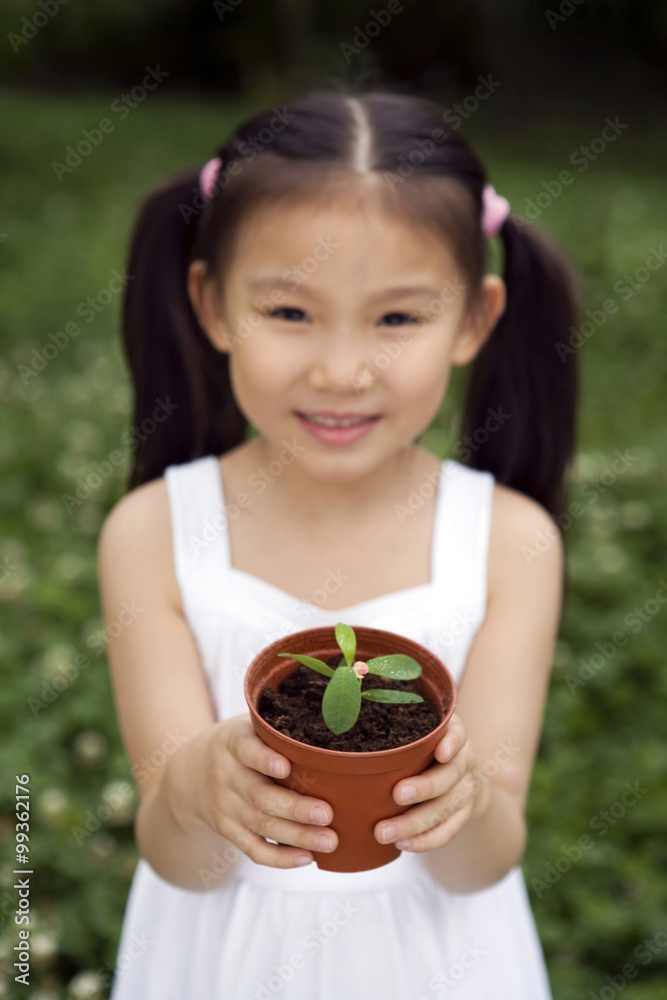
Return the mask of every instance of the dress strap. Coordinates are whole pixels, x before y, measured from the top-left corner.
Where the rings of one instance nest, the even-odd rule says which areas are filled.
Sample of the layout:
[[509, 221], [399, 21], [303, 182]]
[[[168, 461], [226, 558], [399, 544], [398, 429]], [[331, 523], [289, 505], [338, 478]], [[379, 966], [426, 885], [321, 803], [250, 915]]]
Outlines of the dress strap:
[[231, 566], [228, 530], [229, 512], [224, 503], [219, 463], [216, 455], [209, 455], [191, 461], [166, 467], [164, 474], [170, 504], [175, 572], [185, 606], [194, 609], [210, 602], [212, 593], [219, 593], [226, 570]]
[[454, 460], [448, 459], [442, 465], [434, 526], [432, 557], [432, 578], [434, 583], [444, 591], [453, 604], [463, 601], [478, 604], [481, 596], [483, 614], [486, 608], [488, 551], [495, 478], [491, 473], [470, 468]]

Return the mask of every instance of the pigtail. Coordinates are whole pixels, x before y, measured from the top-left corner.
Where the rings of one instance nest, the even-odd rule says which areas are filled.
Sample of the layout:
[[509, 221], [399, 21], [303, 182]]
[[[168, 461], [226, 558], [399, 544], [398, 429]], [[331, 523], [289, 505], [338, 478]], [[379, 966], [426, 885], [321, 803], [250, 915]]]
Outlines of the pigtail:
[[134, 457], [129, 484], [131, 488], [161, 476], [168, 465], [181, 463], [210, 453], [220, 454], [245, 440], [246, 421], [235, 401], [231, 389], [227, 355], [216, 351], [199, 325], [187, 294], [187, 270], [199, 215], [203, 200], [198, 193], [198, 171], [189, 170], [172, 178], [149, 195], [141, 207], [132, 239], [127, 271], [130, 276], [123, 301], [123, 341], [134, 384], [133, 426], [127, 440]]
[[504, 278], [507, 288], [507, 303], [505, 312], [472, 366], [463, 421], [463, 440], [471, 441], [471, 465], [493, 472], [497, 480], [534, 498], [554, 516], [563, 511], [565, 475], [575, 448], [578, 383], [575, 351], [562, 351], [577, 317], [577, 289], [574, 271], [558, 247], [547, 236], [525, 220], [511, 215], [500, 231], [505, 253]]

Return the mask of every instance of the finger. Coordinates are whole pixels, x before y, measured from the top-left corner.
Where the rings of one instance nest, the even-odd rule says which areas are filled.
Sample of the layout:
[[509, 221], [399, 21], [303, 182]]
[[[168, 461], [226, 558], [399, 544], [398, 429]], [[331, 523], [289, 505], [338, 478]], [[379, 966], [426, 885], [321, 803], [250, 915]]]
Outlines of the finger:
[[[301, 823], [325, 826], [333, 821], [333, 809], [326, 801], [310, 797], [277, 784], [268, 778], [257, 775], [255, 779], [245, 782], [242, 791], [242, 797], [257, 809], [271, 815]], [[237, 794], [241, 794], [240, 790], [236, 788]]]
[[279, 844], [303, 849], [307, 851], [314, 851], [329, 853], [335, 850], [338, 845], [338, 838], [335, 831], [294, 822], [267, 814], [241, 801], [235, 815], [248, 829], [258, 835], [278, 842]]
[[239, 719], [239, 724], [226, 732], [225, 736], [227, 749], [233, 757], [245, 766], [271, 777], [283, 778], [289, 775], [291, 768], [291, 763], [287, 758], [268, 747], [256, 734], [249, 719]]
[[434, 752], [436, 759], [441, 763], [446, 763], [452, 759], [460, 750], [467, 740], [467, 734], [465, 726], [461, 718], [454, 711], [447, 725], [444, 736], [437, 745]]
[[415, 836], [440, 824], [473, 800], [473, 780], [471, 774], [467, 773], [447, 794], [411, 808], [401, 815], [384, 820], [377, 824], [374, 830], [376, 838], [382, 843], [395, 843], [406, 838]]
[[446, 821], [422, 833], [396, 843], [400, 850], [405, 850], [416, 853], [421, 853], [433, 850], [447, 845], [460, 831], [466, 824], [470, 817], [470, 807], [466, 806], [452, 814]]
[[241, 852], [245, 854], [256, 863], [271, 867], [287, 869], [301, 866], [300, 861], [312, 862], [314, 858], [311, 852], [283, 845], [268, 843], [264, 838], [245, 827], [235, 823], [227, 838]]
[[400, 805], [416, 803], [444, 795], [457, 784], [474, 763], [472, 749], [470, 742], [466, 740], [458, 754], [447, 764], [437, 763], [432, 765], [419, 775], [403, 779], [394, 786], [392, 794], [395, 801]]

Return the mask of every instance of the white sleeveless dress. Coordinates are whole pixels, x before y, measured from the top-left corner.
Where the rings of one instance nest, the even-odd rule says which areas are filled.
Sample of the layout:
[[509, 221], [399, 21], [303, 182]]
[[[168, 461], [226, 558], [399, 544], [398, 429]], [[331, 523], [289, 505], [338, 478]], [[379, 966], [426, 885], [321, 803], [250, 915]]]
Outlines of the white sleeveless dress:
[[[468, 894], [449, 893], [430, 877], [419, 854], [404, 851], [391, 864], [364, 873], [334, 873], [311, 866], [287, 870], [258, 865], [242, 853], [230, 882], [216, 889], [192, 893], [162, 880], [143, 858], [137, 864], [127, 904], [111, 1000], [373, 1000], [428, 1000], [448, 996], [463, 1000], [552, 1000], [547, 974], [521, 867], [516, 867], [494, 886]], [[485, 616], [487, 555], [494, 477], [447, 459], [437, 482], [430, 582], [380, 596], [343, 609], [326, 610], [326, 594], [342, 585], [339, 566], [324, 568], [322, 588], [302, 600], [231, 565], [227, 520], [238, 515], [238, 508], [226, 507], [218, 460], [212, 455], [168, 468], [165, 473], [171, 511], [175, 566], [186, 618], [194, 635], [219, 720], [247, 712], [243, 689], [244, 672], [258, 651], [281, 635], [342, 620], [353, 626], [367, 625], [399, 633], [430, 647], [446, 663], [456, 682], [460, 682], [471, 643]]]

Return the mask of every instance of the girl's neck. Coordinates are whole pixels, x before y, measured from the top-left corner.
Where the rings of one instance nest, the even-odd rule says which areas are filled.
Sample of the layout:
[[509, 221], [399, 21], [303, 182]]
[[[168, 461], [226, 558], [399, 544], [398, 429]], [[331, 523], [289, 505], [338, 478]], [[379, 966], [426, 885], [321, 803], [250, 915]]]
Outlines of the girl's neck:
[[413, 479], [419, 476], [419, 467], [436, 462], [435, 458], [415, 445], [404, 447], [368, 474], [355, 480], [342, 482], [319, 479], [300, 464], [298, 458], [289, 463], [280, 460], [280, 451], [285, 455], [283, 448], [273, 446], [265, 438], [255, 438], [240, 447], [246, 450], [247, 468], [267, 470], [280, 464], [280, 474], [271, 479], [271, 500], [276, 509], [288, 511], [291, 518], [298, 518], [305, 522], [344, 520], [352, 516], [365, 513], [370, 514], [379, 509], [391, 510], [394, 503], [404, 502], [406, 493]]

